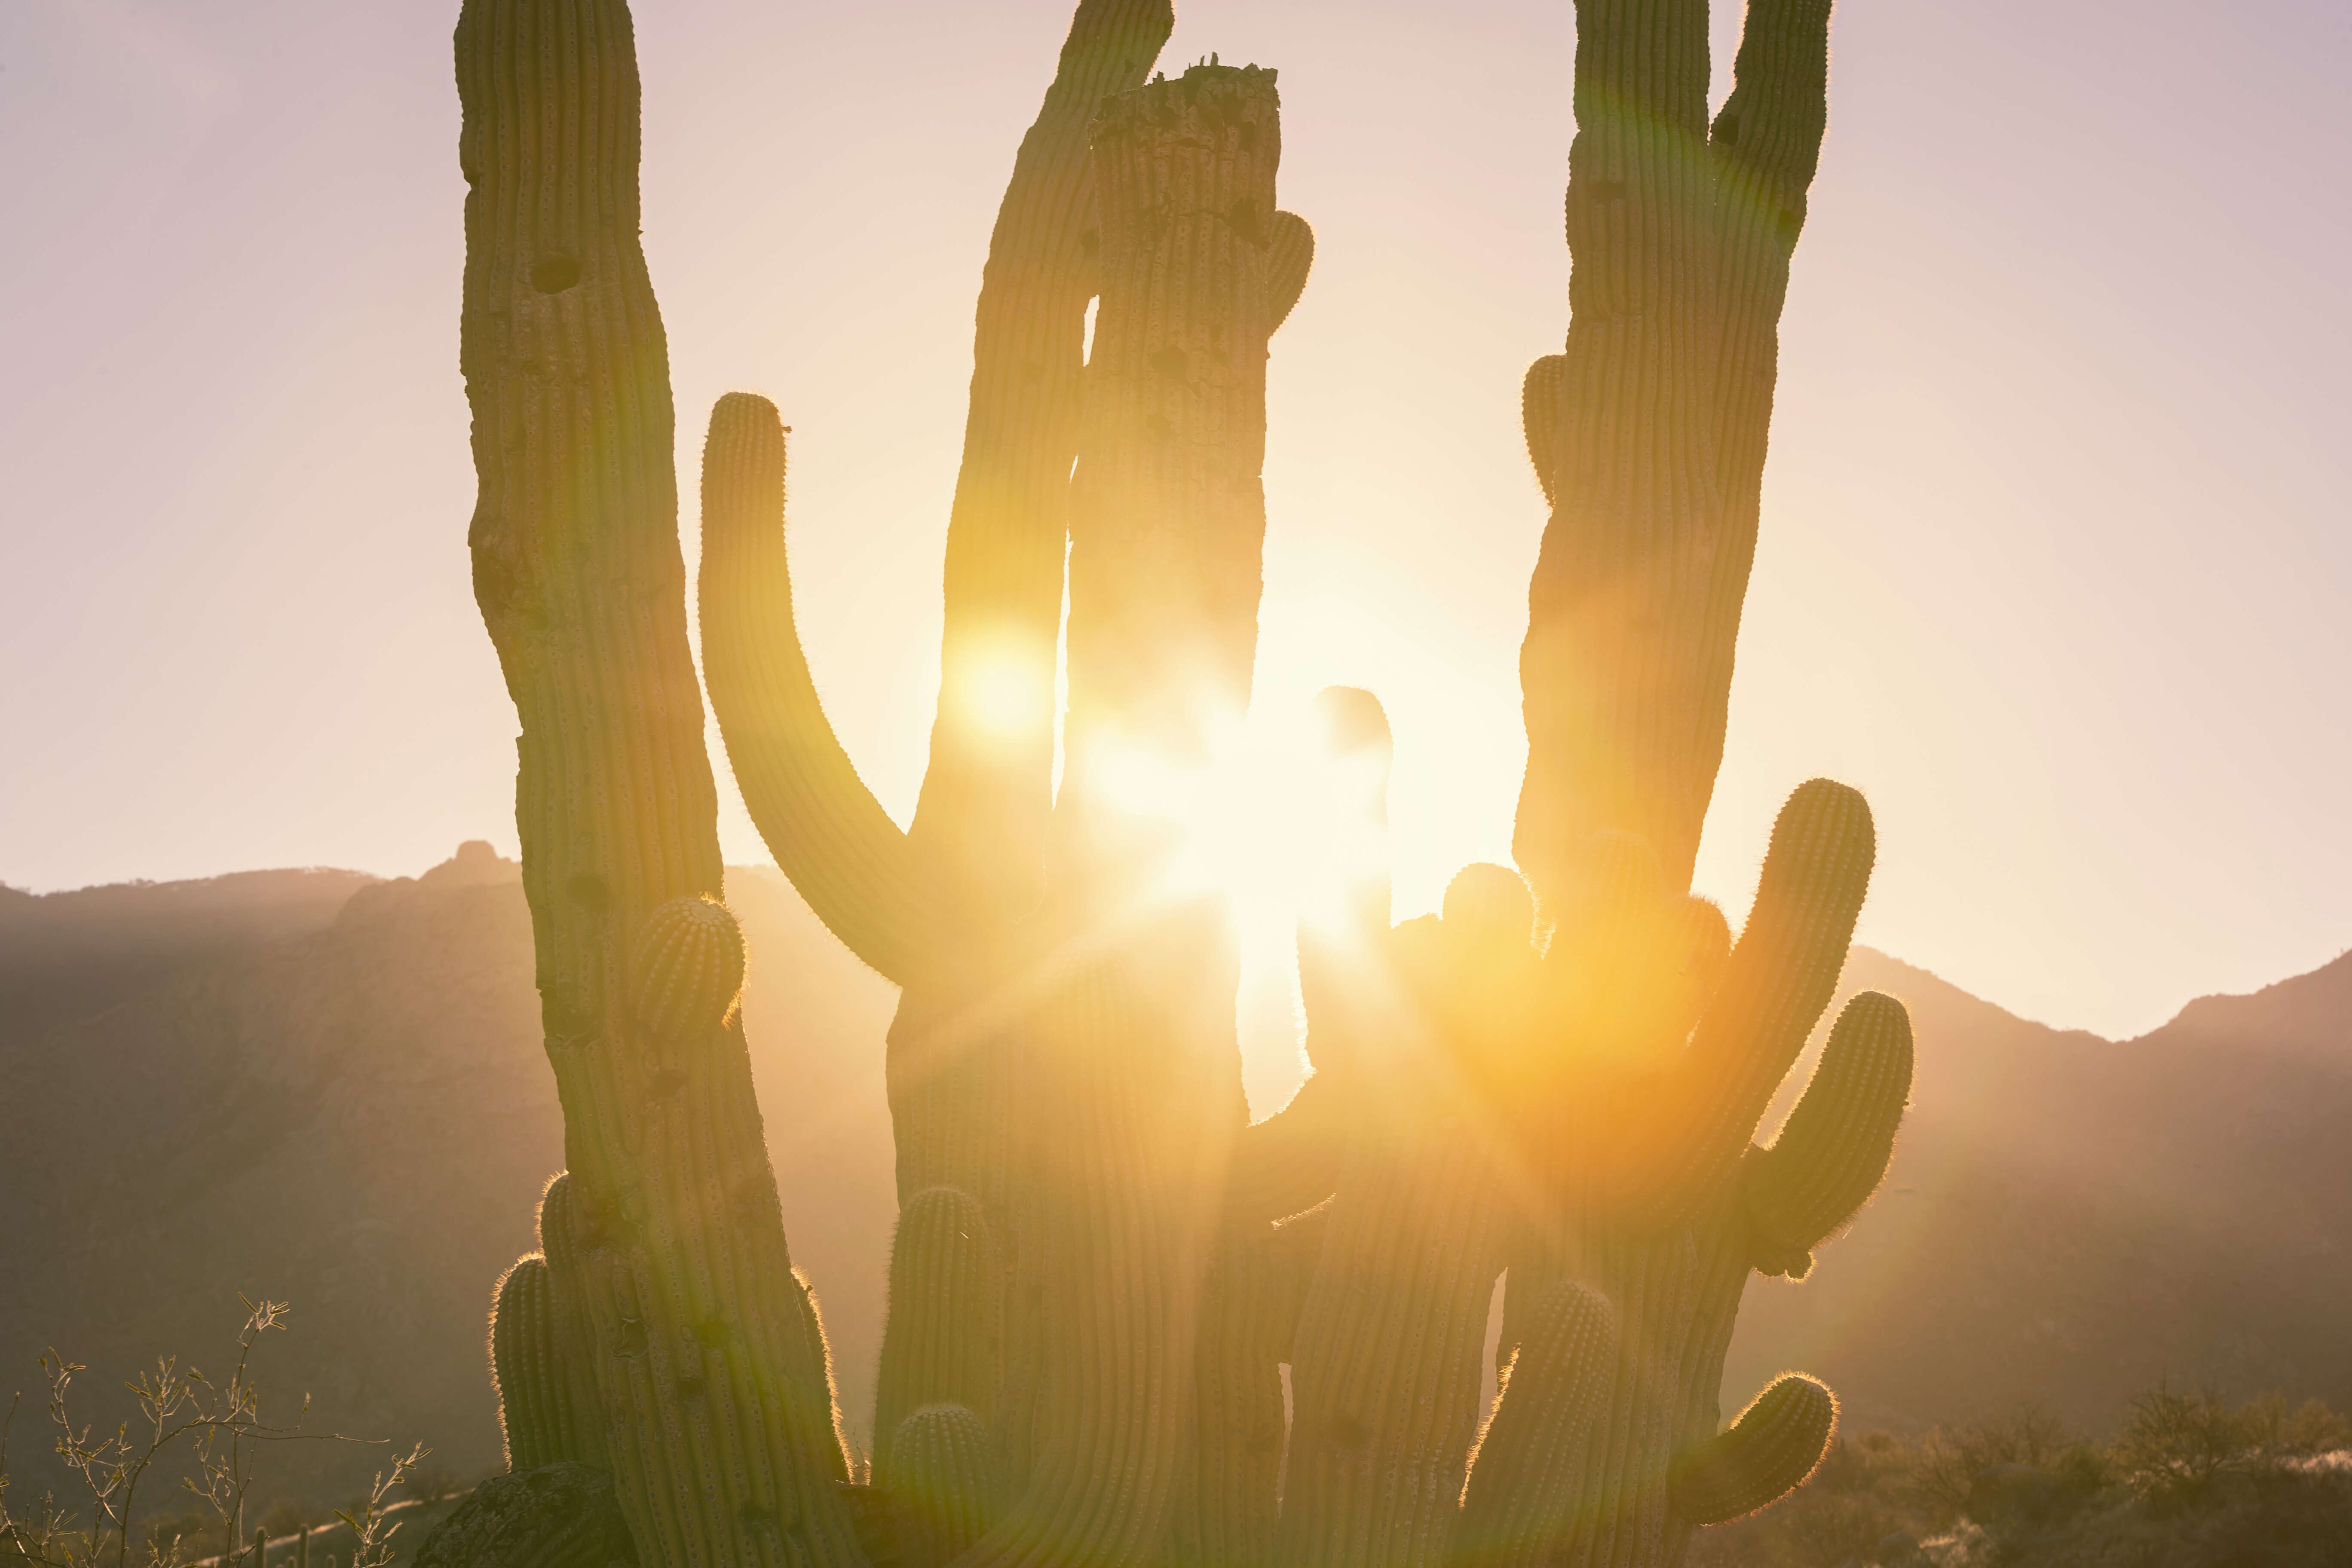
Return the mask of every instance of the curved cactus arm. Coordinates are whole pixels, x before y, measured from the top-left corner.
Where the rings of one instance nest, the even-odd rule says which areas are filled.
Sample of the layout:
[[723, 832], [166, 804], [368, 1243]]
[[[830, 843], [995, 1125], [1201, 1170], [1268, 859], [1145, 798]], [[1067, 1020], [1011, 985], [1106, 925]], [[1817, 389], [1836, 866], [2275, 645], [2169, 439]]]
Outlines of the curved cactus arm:
[[1620, 1194], [1644, 1225], [1684, 1223], [1731, 1174], [1747, 1152], [1756, 1126], [1835, 990], [1874, 860], [1874, 837], [1869, 807], [1857, 790], [1819, 778], [1795, 790], [1776, 821], [1749, 921], [1725, 964], [1724, 976], [1682, 1056], [1665, 1072], [1652, 1111], [1628, 1128], [1618, 1178]]
[[1801, 1279], [1809, 1268], [1811, 1252], [1859, 1210], [1885, 1176], [1909, 1095], [1915, 1049], [1908, 1016], [1901, 1003], [1878, 993], [1864, 993], [1851, 999], [1838, 1019], [1812, 1079], [1770, 1148], [1751, 1155], [1742, 1171], [1743, 1199], [1760, 1271]]
[[1770, 1505], [1803, 1483], [1820, 1464], [1834, 1434], [1838, 1411], [1835, 1396], [1822, 1383], [1793, 1373], [1774, 1382], [1748, 1405], [1730, 1426], [1677, 1460], [1670, 1479], [1671, 1504], [1675, 1516], [1689, 1525], [1712, 1525], [1738, 1519]]
[[1316, 242], [1312, 228], [1306, 220], [1288, 211], [1276, 211], [1272, 221], [1271, 246], [1266, 267], [1267, 317], [1269, 335], [1281, 328], [1301, 296], [1313, 263]]
[[1528, 456], [1548, 506], [1557, 501], [1556, 479], [1568, 359], [1562, 353], [1542, 356], [1531, 363], [1522, 384], [1523, 432]]
[[[1717, 174], [1718, 344], [1715, 382], [1714, 448], [1727, 521], [1709, 588], [1715, 619], [1728, 614], [1734, 627], [1752, 564], [1777, 370], [1779, 327], [1792, 256], [1803, 222], [1826, 127], [1830, 0], [1755, 0], [1747, 8], [1734, 68], [1734, 89], [1714, 121], [1709, 146]], [[1727, 635], [1708, 648], [1719, 679], [1728, 681], [1733, 640]]]
[[932, 910], [919, 885], [908, 839], [867, 789], [826, 719], [796, 632], [785, 525], [787, 451], [784, 428], [772, 403], [751, 394], [730, 393], [712, 410], [702, 468], [703, 546], [698, 579], [704, 678], [742, 797], [779, 866], [825, 925], [860, 959], [894, 982], [908, 983], [932, 945]]
[[1502, 1394], [1473, 1453], [1452, 1568], [1486, 1568], [1542, 1561], [1543, 1549], [1566, 1532], [1582, 1501], [1587, 1435], [1605, 1405], [1617, 1350], [1618, 1327], [1614, 1310], [1596, 1291], [1566, 1280], [1549, 1289], [1527, 1317], [1527, 1331], [1517, 1358], [1502, 1373]]

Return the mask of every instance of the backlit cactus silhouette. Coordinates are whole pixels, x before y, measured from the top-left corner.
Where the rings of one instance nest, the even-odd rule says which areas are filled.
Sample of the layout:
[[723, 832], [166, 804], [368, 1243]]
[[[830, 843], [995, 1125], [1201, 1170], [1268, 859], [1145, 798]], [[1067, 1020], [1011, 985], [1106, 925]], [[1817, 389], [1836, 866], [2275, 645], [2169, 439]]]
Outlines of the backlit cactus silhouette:
[[[752, 821], [820, 920], [903, 994], [886, 1048], [901, 1203], [867, 1486], [849, 1487], [821, 1319], [783, 1238], [736, 1008], [744, 953], [724, 902], [699, 692], [687, 646], [665, 342], [637, 237], [635, 64], [624, 0], [467, 0], [457, 36], [468, 244], [462, 344], [481, 492], [470, 532], [476, 591], [522, 721], [518, 802], [549, 1052], [564, 1103], [568, 1164], [542, 1205], [541, 1248], [504, 1281], [494, 1340], [515, 1464], [546, 1454], [608, 1466], [643, 1562], [686, 1563], [1672, 1563], [1690, 1529], [1768, 1504], [1811, 1471], [1835, 1417], [1826, 1389], [1784, 1378], [1720, 1432], [1717, 1377], [1747, 1272], [1796, 1273], [1879, 1181], [1909, 1087], [1908, 1024], [1884, 997], [1850, 1005], [1799, 1109], [1768, 1151], [1748, 1141], [1833, 989], [1874, 852], [1860, 796], [1818, 783], [1791, 798], [1740, 939], [1684, 889], [1714, 778], [1756, 516], [1780, 299], [1824, 121], [1827, 5], [1756, 0], [1731, 100], [1709, 129], [1702, 0], [1581, 4], [1569, 204], [1573, 322], [1523, 388], [1527, 446], [1550, 507], [1522, 665], [1530, 752], [1512, 869], [1471, 868], [1437, 916], [1391, 929], [1386, 868], [1364, 864], [1299, 952], [1315, 1076], [1280, 1115], [1249, 1125], [1234, 1039], [1235, 951], [1216, 902], [1161, 888], [1181, 832], [1117, 787], [1122, 768], [1202, 766], [1218, 719], [1248, 704], [1262, 574], [1267, 342], [1302, 297], [1315, 237], [1275, 201], [1282, 139], [1274, 72], [1213, 62], [1146, 80], [1173, 24], [1167, 0], [1083, 0], [1002, 203], [980, 290], [962, 464], [948, 523], [941, 695], [916, 817], [902, 832], [866, 788], [825, 716], [797, 637], [785, 536], [786, 428], [767, 399], [730, 393], [713, 409], [702, 458], [702, 674]], [[1334, 690], [1322, 702], [1347, 813], [1379, 833], [1391, 737], [1373, 698]], [[1482, 1434], [1477, 1397], [1493, 1285], [1506, 1268], [1506, 1393]], [[1056, 662], [1066, 659], [1065, 773], [1054, 786]]]

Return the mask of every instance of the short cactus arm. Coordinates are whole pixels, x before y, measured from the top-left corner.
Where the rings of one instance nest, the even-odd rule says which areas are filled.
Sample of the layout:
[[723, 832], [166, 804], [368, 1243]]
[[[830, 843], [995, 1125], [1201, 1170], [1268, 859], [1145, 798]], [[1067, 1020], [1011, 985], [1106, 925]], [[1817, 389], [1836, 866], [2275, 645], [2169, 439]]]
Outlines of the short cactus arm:
[[1516, 1359], [1504, 1372], [1501, 1397], [1472, 1458], [1454, 1554], [1454, 1568], [1474, 1568], [1541, 1561], [1543, 1550], [1561, 1538], [1585, 1501], [1586, 1436], [1605, 1407], [1619, 1332], [1614, 1310], [1595, 1291], [1571, 1280], [1552, 1286], [1527, 1314], [1527, 1331]]
[[1911, 1026], [1902, 1004], [1878, 993], [1863, 993], [1849, 1002], [1838, 1019], [1813, 1078], [1771, 1147], [1751, 1156], [1743, 1170], [1743, 1196], [1760, 1270], [1802, 1277], [1811, 1250], [1855, 1214], [1884, 1178], [1907, 1100], [1912, 1079], [1914, 1050]]
[[698, 594], [705, 679], [741, 794], [776, 862], [823, 921], [858, 957], [890, 980], [907, 984], [932, 946], [932, 910], [918, 879], [908, 839], [866, 788], [825, 717], [797, 634], [785, 527], [787, 452], [784, 429], [775, 407], [763, 397], [730, 392], [713, 408], [702, 468], [703, 539]]
[[1316, 240], [1310, 226], [1296, 214], [1278, 210], [1273, 216], [1272, 243], [1267, 263], [1267, 318], [1269, 333], [1280, 328], [1300, 298], [1313, 262]]
[[1756, 1398], [1727, 1429], [1700, 1445], [1675, 1465], [1670, 1481], [1675, 1515], [1686, 1524], [1707, 1525], [1727, 1522], [1767, 1507], [1802, 1484], [1818, 1467], [1835, 1431], [1837, 1411], [1836, 1398], [1825, 1385], [1801, 1374], [1789, 1374], [1776, 1381]]
[[1684, 1221], [1730, 1176], [1745, 1154], [1758, 1122], [1835, 990], [1875, 858], [1870, 809], [1859, 792], [1824, 779], [1801, 784], [1779, 814], [1748, 924], [1725, 966], [1723, 979], [1682, 1057], [1667, 1068], [1650, 1113], [1628, 1128], [1619, 1175], [1619, 1194], [1649, 1224]]

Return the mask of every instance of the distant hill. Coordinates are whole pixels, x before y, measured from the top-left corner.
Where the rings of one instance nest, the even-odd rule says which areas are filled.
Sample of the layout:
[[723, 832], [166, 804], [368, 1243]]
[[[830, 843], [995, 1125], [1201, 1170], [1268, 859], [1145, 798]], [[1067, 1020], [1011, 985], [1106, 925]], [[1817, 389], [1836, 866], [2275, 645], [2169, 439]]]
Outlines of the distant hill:
[[[0, 1389], [38, 1389], [35, 1355], [51, 1343], [88, 1364], [89, 1413], [112, 1418], [111, 1384], [162, 1352], [217, 1366], [248, 1292], [291, 1300], [293, 1330], [268, 1347], [264, 1385], [276, 1399], [313, 1398], [309, 1428], [426, 1441], [452, 1470], [485, 1469], [499, 1451], [482, 1342], [491, 1280], [530, 1242], [532, 1204], [562, 1157], [552, 1082], [540, 1048], [528, 918], [514, 865], [473, 844], [419, 879], [379, 881], [351, 872], [281, 872], [34, 897], [0, 889]], [[2122, 1044], [2030, 1024], [1884, 955], [1857, 950], [1843, 984], [1904, 996], [1918, 1025], [1916, 1107], [1885, 1190], [1804, 1283], [1752, 1282], [1726, 1384], [1732, 1404], [1786, 1366], [1822, 1373], [1844, 1396], [1848, 1426], [1910, 1429], [2037, 1399], [2081, 1426], [2101, 1424], [2160, 1374], [2352, 1402], [2352, 957], [2250, 996], [2202, 999], [2155, 1034]], [[731, 869], [728, 891], [751, 944], [746, 1025], [794, 1258], [816, 1281], [852, 1422], [869, 1409], [893, 1193], [880, 1044], [895, 992], [845, 954], [772, 869]], [[274, 1452], [263, 1496], [347, 1497], [379, 1460], [376, 1452], [302, 1444]], [[37, 1395], [20, 1415], [11, 1458], [30, 1488], [41, 1480]]]
[[[263, 873], [199, 883], [138, 885], [0, 901], [0, 982], [10, 988], [0, 1018], [0, 1394], [26, 1390], [11, 1457], [26, 1491], [46, 1482], [35, 1356], [50, 1344], [90, 1366], [76, 1391], [106, 1426], [130, 1413], [115, 1385], [166, 1352], [216, 1372], [242, 1315], [237, 1292], [291, 1300], [291, 1331], [272, 1338], [260, 1363], [272, 1420], [310, 1394], [306, 1429], [427, 1441], [438, 1464], [469, 1474], [497, 1462], [499, 1437], [483, 1345], [496, 1275], [531, 1244], [533, 1205], [562, 1158], [560, 1113], [539, 1038], [529, 919], [515, 867], [478, 843], [419, 879], [383, 882], [349, 873]], [[896, 994], [839, 949], [774, 871], [734, 870], [728, 889], [752, 946], [745, 1015], [795, 1258], [818, 1284], [853, 1412], [868, 1405], [893, 1196], [879, 1044]], [[380, 1451], [300, 1443], [273, 1450], [262, 1498], [341, 1499], [382, 1462]]]
[[2081, 1428], [2098, 1428], [2162, 1375], [2187, 1385], [2210, 1381], [2238, 1398], [2268, 1390], [2352, 1406], [2352, 955], [2251, 995], [2201, 998], [2153, 1034], [2120, 1043], [2025, 1022], [1898, 961], [1858, 949], [1843, 988], [1886, 990], [1910, 1005], [1919, 1040], [1914, 1105], [1885, 1186], [1848, 1236], [1825, 1248], [1807, 1282], [1752, 1281], [1727, 1376], [1727, 1400], [1738, 1400], [1785, 1366], [1820, 1373], [1844, 1396], [1849, 1427], [1906, 1429], [2038, 1401]]

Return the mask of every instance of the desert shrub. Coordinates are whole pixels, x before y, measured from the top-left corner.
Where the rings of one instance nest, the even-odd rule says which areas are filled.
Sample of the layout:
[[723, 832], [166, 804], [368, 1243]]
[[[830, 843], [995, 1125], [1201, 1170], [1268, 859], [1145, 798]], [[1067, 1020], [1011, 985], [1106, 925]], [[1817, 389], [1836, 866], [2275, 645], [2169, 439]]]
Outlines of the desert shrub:
[[2119, 1476], [2137, 1495], [2162, 1509], [2178, 1508], [2210, 1498], [2221, 1477], [2249, 1469], [2258, 1458], [2254, 1430], [2246, 1416], [2229, 1410], [2217, 1392], [2208, 1386], [2192, 1394], [2175, 1391], [2168, 1380], [2134, 1401], [2111, 1452]]
[[[247, 1506], [260, 1454], [271, 1444], [303, 1439], [298, 1410], [292, 1422], [264, 1420], [253, 1355], [266, 1334], [286, 1327], [286, 1302], [249, 1302], [232, 1371], [220, 1380], [167, 1356], [126, 1384], [137, 1401], [138, 1417], [109, 1435], [75, 1417], [71, 1385], [87, 1368], [51, 1350], [38, 1359], [47, 1382], [47, 1425], [55, 1450], [81, 1486], [79, 1498], [11, 1498], [7, 1452], [18, 1410], [13, 1401], [0, 1424], [0, 1568], [170, 1568], [247, 1538]], [[355, 1534], [348, 1568], [382, 1568], [393, 1558], [385, 1500], [413, 1474], [427, 1451], [420, 1445], [381, 1474], [370, 1496], [341, 1516]], [[158, 1517], [152, 1500], [176, 1472], [179, 1489], [204, 1505], [195, 1511]]]
[[2026, 1405], [2003, 1415], [1932, 1430], [1911, 1454], [1906, 1479], [1911, 1496], [1937, 1523], [1947, 1523], [1964, 1515], [1979, 1475], [1997, 1465], [2020, 1464], [2045, 1469], [2076, 1444], [2058, 1417], [2038, 1405]]

